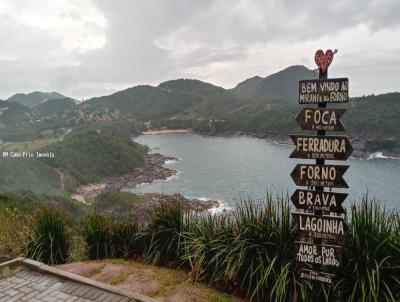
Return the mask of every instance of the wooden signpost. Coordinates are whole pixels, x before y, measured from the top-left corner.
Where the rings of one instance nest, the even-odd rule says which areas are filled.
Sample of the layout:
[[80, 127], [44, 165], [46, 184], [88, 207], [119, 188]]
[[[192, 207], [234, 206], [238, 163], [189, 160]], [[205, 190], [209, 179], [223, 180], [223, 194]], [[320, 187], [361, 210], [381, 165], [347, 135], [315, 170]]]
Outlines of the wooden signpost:
[[293, 179], [297, 186], [318, 187], [327, 187], [348, 188], [348, 185], [343, 178], [343, 175], [350, 166], [344, 165], [335, 165], [313, 164], [298, 164], [294, 169], [291, 174], [292, 179]]
[[291, 197], [291, 200], [297, 209], [312, 211], [334, 212], [339, 214], [343, 214], [346, 212], [342, 206], [343, 201], [347, 198], [347, 194], [343, 193], [323, 192], [319, 192], [308, 190], [303, 190], [297, 189]]
[[325, 108], [330, 103], [346, 103], [349, 99], [349, 83], [347, 78], [328, 79], [328, 69], [333, 59], [335, 52], [318, 50], [315, 55], [315, 61], [319, 68], [319, 80], [299, 80], [299, 104], [316, 104], [318, 108], [303, 108], [295, 119], [302, 130], [315, 130], [317, 135], [290, 135], [296, 147], [289, 158], [316, 159], [315, 164], [297, 164], [290, 175], [298, 187], [306, 185], [307, 189], [297, 189], [290, 198], [298, 212], [292, 214], [296, 233], [302, 241], [295, 241], [294, 246], [294, 253], [295, 261], [301, 264], [312, 265], [313, 270], [301, 268], [300, 277], [307, 280], [320, 282], [330, 285], [334, 284], [334, 275], [327, 272], [330, 267], [339, 267], [341, 260], [341, 247], [331, 243], [344, 237], [347, 228], [344, 215], [346, 212], [342, 205], [348, 194], [343, 193], [331, 192], [324, 192], [324, 187], [337, 188], [349, 188], [343, 177], [349, 166], [345, 165], [326, 165], [324, 160], [347, 160], [351, 154], [353, 150], [349, 140], [346, 136], [326, 136], [326, 131], [346, 131], [340, 119], [347, 110], [338, 108]]
[[296, 148], [290, 156], [290, 158], [322, 159], [333, 160], [346, 160], [351, 154], [353, 150], [350, 142], [347, 137], [343, 136], [321, 136], [299, 135], [292, 135], [290, 136], [296, 147]]
[[337, 267], [340, 265], [341, 257], [341, 246], [328, 245], [324, 244], [320, 245], [311, 243], [298, 242], [294, 242], [294, 251], [295, 261], [301, 263], [305, 263], [328, 266]]
[[347, 228], [345, 222], [342, 218], [334, 216], [326, 215], [319, 215], [300, 213], [292, 213], [292, 215], [296, 229], [296, 233], [301, 236], [305, 236], [315, 238], [320, 238], [330, 240], [340, 240], [344, 235]]
[[348, 78], [336, 78], [338, 79], [320, 80], [303, 80], [299, 82], [299, 103], [302, 104], [335, 103], [344, 103], [348, 102]]
[[302, 130], [314, 130], [337, 131], [345, 131], [344, 127], [340, 119], [346, 110], [344, 109], [332, 108], [328, 109], [316, 108], [303, 108], [296, 118], [297, 123], [298, 123]]

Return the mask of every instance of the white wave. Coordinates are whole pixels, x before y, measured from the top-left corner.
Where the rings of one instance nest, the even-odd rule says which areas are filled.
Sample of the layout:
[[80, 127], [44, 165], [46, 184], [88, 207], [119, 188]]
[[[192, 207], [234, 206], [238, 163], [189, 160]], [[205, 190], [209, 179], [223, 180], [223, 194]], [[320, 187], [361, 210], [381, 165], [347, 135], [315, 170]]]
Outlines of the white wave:
[[212, 214], [219, 214], [223, 213], [227, 211], [231, 211], [232, 209], [232, 207], [231, 207], [221, 200], [217, 200], [218, 202], [218, 206], [210, 209], [207, 211], [210, 212]]
[[382, 155], [384, 154], [381, 152], [375, 152], [371, 154], [370, 155], [367, 159], [367, 160], [378, 159], [400, 159], [400, 158], [396, 157]]
[[178, 160], [174, 159], [170, 159], [172, 160], [166, 160], [164, 164], [167, 165], [173, 164], [178, 162]]
[[206, 201], [215, 200], [218, 202], [218, 206], [208, 209], [208, 212], [212, 214], [218, 214], [223, 213], [223, 212], [232, 210], [232, 208], [226, 203], [222, 200], [220, 199], [216, 199], [205, 197], [195, 197], [191, 196], [186, 198], [193, 199], [197, 199], [202, 201]]

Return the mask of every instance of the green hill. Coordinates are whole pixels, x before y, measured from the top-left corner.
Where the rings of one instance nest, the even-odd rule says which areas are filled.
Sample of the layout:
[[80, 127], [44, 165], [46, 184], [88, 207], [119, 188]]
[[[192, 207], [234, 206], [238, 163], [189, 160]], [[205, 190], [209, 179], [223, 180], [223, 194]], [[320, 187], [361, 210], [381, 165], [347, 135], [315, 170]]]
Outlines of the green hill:
[[48, 100], [38, 105], [34, 108], [35, 111], [41, 115], [48, 115], [72, 111], [77, 108], [74, 100], [69, 98], [62, 98], [60, 99], [54, 99]]
[[66, 97], [57, 92], [43, 92], [35, 91], [27, 94], [23, 93], [19, 93], [15, 94], [6, 101], [13, 102], [17, 102], [28, 107], [32, 108], [48, 100], [55, 99], [65, 98]]
[[42, 159], [49, 165], [70, 176], [80, 184], [84, 184], [99, 181], [105, 177], [122, 175], [130, 172], [144, 164], [144, 157], [147, 151], [145, 147], [132, 141], [129, 136], [123, 134], [112, 128], [104, 127], [103, 128], [78, 131], [73, 132], [65, 137], [62, 141], [43, 148], [42, 152], [52, 152], [56, 155], [54, 159]]
[[120, 131], [116, 128], [106, 126], [104, 127], [98, 126], [97, 128], [76, 130], [65, 136], [63, 140], [41, 148], [42, 149], [31, 150], [36, 156], [36, 152], [54, 154], [54, 158], [39, 158], [35, 156], [31, 158], [3, 158], [0, 162], [0, 168], [2, 172], [0, 178], [0, 191], [10, 191], [29, 190], [36, 193], [43, 193], [57, 195], [61, 195], [72, 192], [78, 185], [99, 181], [105, 177], [122, 175], [130, 172], [144, 164], [144, 157], [147, 152], [147, 148], [132, 141], [125, 131]]
[[300, 65], [291, 66], [274, 74], [272, 74], [264, 78], [259, 77], [255, 77], [246, 80], [240, 83], [234, 88], [231, 91], [236, 95], [245, 99], [260, 100], [269, 100], [273, 99], [288, 100], [295, 102], [298, 98], [298, 84], [299, 80], [310, 79], [317, 77], [312, 70], [310, 70], [304, 66]]

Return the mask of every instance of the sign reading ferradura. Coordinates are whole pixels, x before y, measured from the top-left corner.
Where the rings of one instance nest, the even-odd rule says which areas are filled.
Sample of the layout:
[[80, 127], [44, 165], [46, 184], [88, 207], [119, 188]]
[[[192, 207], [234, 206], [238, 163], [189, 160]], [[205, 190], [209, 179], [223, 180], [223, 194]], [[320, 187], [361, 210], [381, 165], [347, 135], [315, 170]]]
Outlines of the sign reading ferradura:
[[299, 135], [290, 135], [291, 139], [295, 144], [296, 148], [289, 157], [292, 158], [320, 159], [335, 160], [345, 160], [349, 157], [353, 150], [351, 145], [347, 137], [343, 136], [321, 136]]
[[342, 205], [348, 194], [342, 193], [324, 192], [320, 192], [308, 190], [303, 190], [297, 189], [291, 197], [291, 200], [297, 209], [301, 209], [305, 210], [316, 211], [332, 212], [339, 213], [346, 213]]
[[343, 175], [350, 166], [344, 165], [327, 165], [305, 164], [298, 164], [294, 169], [291, 174], [291, 176], [297, 186], [310, 186], [323, 187], [321, 186], [329, 187], [348, 188], [347, 184], [343, 178]]
[[317, 281], [331, 285], [333, 284], [334, 275], [321, 272], [304, 269], [302, 269], [300, 273], [300, 277], [311, 281]]
[[327, 245], [323, 244], [321, 245], [310, 243], [298, 242], [294, 242], [294, 253], [296, 262], [303, 263], [315, 264], [325, 266], [330, 266], [339, 267], [341, 260], [341, 246]]
[[302, 130], [314, 130], [321, 131], [319, 130], [332, 131], [344, 131], [345, 129], [340, 119], [346, 110], [345, 109], [329, 108], [331, 109], [313, 108], [303, 108], [301, 112], [297, 115], [296, 120], [298, 124]]
[[344, 103], [348, 102], [349, 98], [348, 93], [348, 78], [338, 78], [336, 79], [329, 79], [307, 80], [303, 80], [299, 81], [299, 104], [308, 104], [331, 103]]
[[347, 228], [346, 224], [343, 218], [338, 217], [334, 216], [322, 215], [318, 215], [303, 213], [292, 213], [292, 215], [296, 230], [296, 233], [302, 236], [332, 240], [337, 240], [342, 238]]

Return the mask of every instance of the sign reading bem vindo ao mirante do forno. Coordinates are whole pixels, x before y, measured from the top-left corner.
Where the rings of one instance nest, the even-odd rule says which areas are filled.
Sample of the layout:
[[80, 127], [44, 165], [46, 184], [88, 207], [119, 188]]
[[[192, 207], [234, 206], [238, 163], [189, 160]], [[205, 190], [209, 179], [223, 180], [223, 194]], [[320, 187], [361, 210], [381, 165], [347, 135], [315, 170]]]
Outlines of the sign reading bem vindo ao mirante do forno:
[[297, 164], [290, 175], [297, 186], [304, 186], [308, 189], [297, 189], [290, 198], [298, 212], [292, 214], [296, 234], [300, 240], [294, 243], [294, 255], [295, 261], [303, 266], [300, 272], [300, 277], [307, 280], [320, 282], [330, 285], [334, 284], [334, 275], [329, 272], [329, 268], [340, 266], [341, 258], [341, 247], [333, 243], [343, 238], [347, 229], [346, 220], [342, 215], [346, 213], [342, 205], [348, 194], [335, 192], [324, 192], [324, 187], [335, 188], [349, 188], [343, 176], [349, 166], [345, 165], [326, 165], [324, 160], [347, 160], [353, 150], [348, 138], [344, 136], [326, 136], [326, 131], [346, 131], [340, 119], [346, 110], [339, 108], [326, 108], [328, 103], [346, 103], [349, 99], [349, 84], [347, 78], [327, 79], [328, 68], [336, 52], [318, 50], [315, 55], [315, 61], [319, 69], [319, 80], [300, 80], [299, 85], [299, 104], [316, 104], [318, 108], [303, 108], [295, 119], [302, 130], [315, 130], [317, 135], [290, 135], [296, 147], [290, 156], [292, 158], [315, 159], [315, 164]]

